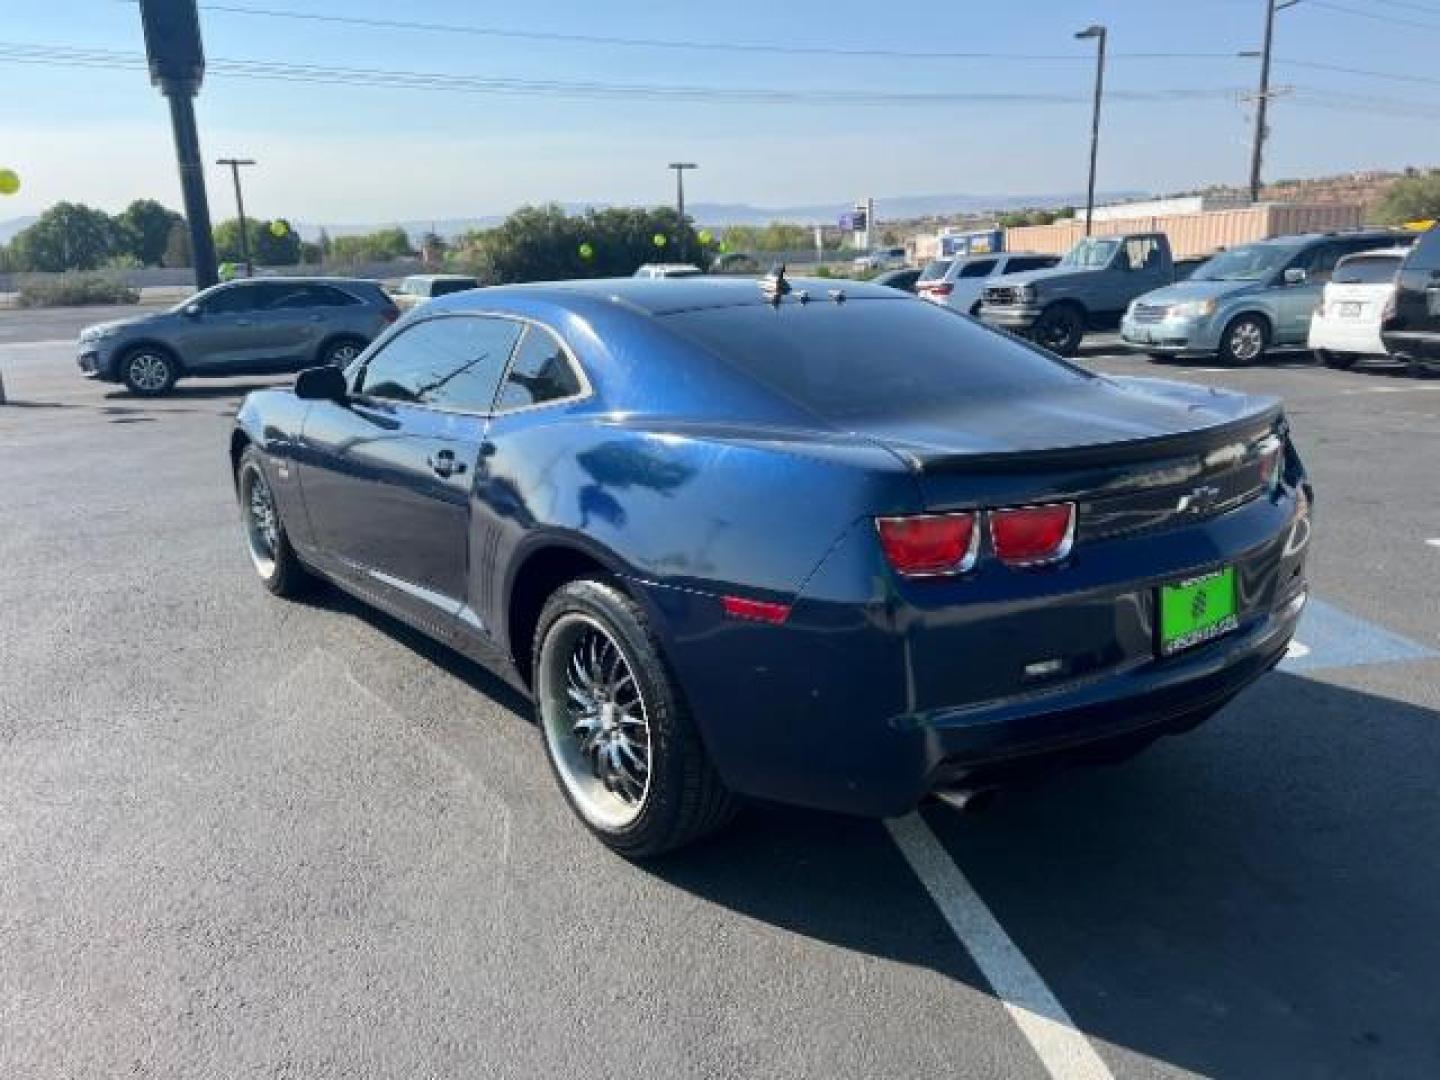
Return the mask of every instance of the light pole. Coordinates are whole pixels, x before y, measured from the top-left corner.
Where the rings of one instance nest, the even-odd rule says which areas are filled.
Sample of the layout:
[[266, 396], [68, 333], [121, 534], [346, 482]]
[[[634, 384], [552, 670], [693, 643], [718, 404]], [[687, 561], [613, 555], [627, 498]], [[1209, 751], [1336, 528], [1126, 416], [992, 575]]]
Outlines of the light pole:
[[1085, 236], [1091, 236], [1096, 183], [1100, 122], [1103, 93], [1107, 37], [1107, 27], [1096, 23], [1075, 34], [1076, 40], [1097, 39], [1097, 62], [1095, 83], [1085, 224]]
[[249, 248], [247, 225], [239, 171], [241, 167], [255, 166], [257, 162], [252, 159], [222, 158], [217, 160], [218, 165], [227, 166], [231, 169], [237, 207], [239, 226], [239, 238], [241, 259], [245, 266], [247, 277], [253, 277], [253, 265]]
[[685, 254], [685, 206], [683, 177], [685, 171], [697, 169], [698, 165], [688, 162], [672, 162], [667, 167], [675, 171], [677, 190], [677, 213], [678, 217], [677, 234], [677, 258], [683, 261]]
[[1264, 144], [1268, 136], [1267, 112], [1269, 99], [1276, 93], [1270, 89], [1270, 79], [1275, 16], [1277, 12], [1296, 5], [1301, 0], [1265, 0], [1266, 10], [1265, 26], [1262, 50], [1258, 53], [1251, 51], [1239, 53], [1242, 57], [1262, 59], [1257, 105], [1256, 123], [1252, 151], [1250, 182], [1250, 200], [1252, 204], [1259, 202]]

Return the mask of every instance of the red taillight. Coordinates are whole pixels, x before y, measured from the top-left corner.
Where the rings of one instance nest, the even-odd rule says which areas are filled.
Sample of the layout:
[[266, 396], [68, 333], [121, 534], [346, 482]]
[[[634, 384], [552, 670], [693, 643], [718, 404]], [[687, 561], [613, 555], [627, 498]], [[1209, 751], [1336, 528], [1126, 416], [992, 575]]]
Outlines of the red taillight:
[[1076, 507], [1071, 503], [1039, 506], [996, 510], [990, 513], [991, 538], [997, 557], [1011, 566], [1029, 566], [1055, 561], [1068, 555], [1073, 539]]
[[729, 617], [778, 625], [786, 622], [791, 608], [784, 604], [762, 601], [736, 596], [723, 596], [722, 605], [725, 614]]
[[905, 576], [929, 576], [960, 573], [973, 567], [978, 549], [979, 530], [977, 526], [977, 516], [974, 512], [876, 519], [882, 547], [889, 562], [896, 571]]
[[920, 283], [919, 288], [928, 295], [945, 296], [950, 296], [953, 292], [954, 284], [943, 282], [937, 283]]

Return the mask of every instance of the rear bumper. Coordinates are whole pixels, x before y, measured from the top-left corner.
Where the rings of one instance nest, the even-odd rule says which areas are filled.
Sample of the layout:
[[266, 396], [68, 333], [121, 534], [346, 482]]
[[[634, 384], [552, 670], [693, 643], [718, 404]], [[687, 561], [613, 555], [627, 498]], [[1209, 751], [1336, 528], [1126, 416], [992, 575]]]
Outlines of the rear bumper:
[[[704, 594], [642, 584], [710, 756], [727, 784], [742, 795], [870, 816], [902, 814], [933, 790], [959, 786], [987, 787], [1060, 766], [1072, 757], [1117, 752], [1166, 732], [1186, 729], [1210, 715], [1280, 661], [1304, 605], [1309, 522], [1292, 496], [1277, 503], [1243, 507], [1185, 538], [1139, 538], [1088, 544], [1062, 569], [909, 587], [887, 580], [865, 553], [875, 548], [872, 526], [839, 545], [806, 586], [783, 627], [740, 623], [720, 617], [718, 600]], [[1223, 563], [1238, 568], [1241, 625], [1224, 638], [1171, 657], [1161, 657], [1156, 641], [1154, 601], [1157, 586]], [[1064, 658], [1060, 674], [1030, 675], [1037, 661]], [[845, 599], [856, 580], [868, 580], [873, 590], [867, 600]]]
[[1385, 356], [1386, 352], [1378, 323], [1359, 320], [1327, 319], [1317, 315], [1312, 317], [1308, 338], [1309, 349], [1372, 356]]

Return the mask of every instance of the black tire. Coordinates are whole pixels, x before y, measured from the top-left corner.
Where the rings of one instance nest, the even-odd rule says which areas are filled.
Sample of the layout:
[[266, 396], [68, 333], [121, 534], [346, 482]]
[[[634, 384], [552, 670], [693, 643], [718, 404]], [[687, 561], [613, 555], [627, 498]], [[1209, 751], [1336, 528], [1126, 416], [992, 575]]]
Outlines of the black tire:
[[[242, 533], [251, 562], [265, 587], [274, 595], [287, 598], [300, 595], [313, 585], [314, 577], [302, 564], [290, 543], [279, 515], [261, 453], [252, 445], [243, 450], [237, 467], [236, 488], [242, 527]], [[273, 537], [262, 537], [263, 530], [256, 518], [257, 508], [252, 500], [256, 484], [264, 484], [273, 518]]]
[[180, 374], [180, 366], [176, 358], [166, 350], [150, 346], [139, 346], [128, 351], [120, 358], [117, 370], [122, 382], [132, 394], [143, 397], [158, 397], [169, 393]]
[[367, 347], [368, 342], [358, 337], [340, 337], [326, 343], [320, 354], [319, 361], [321, 365], [329, 365], [344, 369]]
[[1234, 366], [1247, 366], [1263, 359], [1270, 346], [1271, 334], [1269, 323], [1261, 316], [1251, 314], [1239, 315], [1229, 323], [1221, 337], [1218, 356], [1223, 363]]
[[979, 319], [981, 311], [982, 302], [977, 300], [970, 308], [968, 313], [972, 318]]
[[1169, 354], [1152, 352], [1146, 354], [1150, 362], [1160, 364], [1168, 364], [1175, 358]]
[[[644, 859], [681, 847], [723, 826], [732, 818], [738, 805], [710, 763], [682, 693], [661, 652], [659, 643], [641, 607], [608, 581], [586, 578], [563, 585], [547, 601], [536, 628], [532, 670], [537, 711], [550, 766], [572, 810], [598, 839], [627, 858]], [[644, 791], [626, 806], [608, 782], [601, 789], [600, 756], [588, 758], [575, 721], [586, 712], [572, 712], [567, 696], [574, 662], [584, 651], [585, 634], [594, 635], [598, 627], [603, 645], [617, 648], [639, 697], [624, 707], [627, 718], [637, 705], [645, 728], [648, 762]], [[620, 813], [634, 814], [628, 821], [604, 821], [612, 802]], [[614, 730], [618, 739], [623, 721], [613, 718]], [[620, 702], [621, 693], [598, 699]]]
[[1030, 335], [1036, 343], [1064, 357], [1074, 357], [1078, 352], [1085, 330], [1085, 317], [1083, 311], [1071, 304], [1055, 304], [1045, 309], [1037, 320]]
[[1326, 350], [1315, 350], [1315, 355], [1323, 366], [1337, 370], [1346, 370], [1354, 366], [1358, 358], [1356, 354], [1337, 352]]

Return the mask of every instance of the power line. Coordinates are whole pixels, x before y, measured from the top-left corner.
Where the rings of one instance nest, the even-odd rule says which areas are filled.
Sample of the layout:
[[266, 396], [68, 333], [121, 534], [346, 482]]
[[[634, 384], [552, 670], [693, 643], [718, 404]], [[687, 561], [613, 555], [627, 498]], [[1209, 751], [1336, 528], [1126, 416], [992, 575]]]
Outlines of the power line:
[[[708, 103], [921, 106], [986, 105], [1082, 105], [1088, 98], [1058, 93], [986, 92], [878, 92], [820, 89], [795, 90], [672, 84], [642, 84], [592, 80], [544, 80], [476, 76], [452, 73], [394, 70], [364, 67], [348, 68], [220, 58], [208, 61], [207, 72], [217, 76], [301, 83], [436, 90], [457, 92], [574, 98], [673, 100]], [[143, 55], [114, 51], [0, 42], [0, 62], [89, 68], [132, 69], [145, 67]], [[1233, 88], [1175, 88], [1171, 89], [1114, 91], [1115, 99], [1135, 102], [1231, 98], [1237, 91]]]
[[[333, 24], [375, 30], [399, 30], [595, 46], [668, 50], [857, 58], [925, 60], [991, 60], [995, 61], [1089, 63], [1089, 56], [1069, 53], [1009, 53], [985, 51], [934, 51], [893, 48], [834, 46], [618, 36], [552, 31], [522, 30], [464, 23], [445, 23], [296, 11], [221, 3], [203, 3], [198, 6], [205, 11], [233, 15]], [[1234, 60], [1232, 52], [1137, 52], [1113, 54], [1113, 59], [1168, 61], [1184, 59]], [[130, 4], [136, 0], [119, 0]]]
[[1440, 78], [1356, 68], [1328, 63], [1278, 58], [1274, 62], [1279, 65], [1390, 81], [1440, 86]]
[[1428, 22], [1386, 13], [1378, 13], [1331, 2], [1327, 0], [1305, 0], [1306, 7], [1315, 8], [1385, 23], [1440, 31], [1440, 22]]

